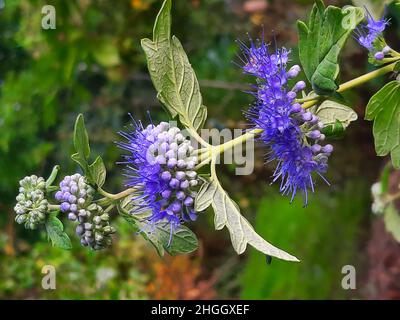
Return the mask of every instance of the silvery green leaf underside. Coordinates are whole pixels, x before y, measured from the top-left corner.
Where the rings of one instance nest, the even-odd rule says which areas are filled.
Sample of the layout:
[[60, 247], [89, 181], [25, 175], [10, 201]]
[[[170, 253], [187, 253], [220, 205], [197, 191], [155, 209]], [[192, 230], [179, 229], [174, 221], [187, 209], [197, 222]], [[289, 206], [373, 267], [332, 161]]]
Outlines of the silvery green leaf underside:
[[172, 117], [178, 116], [184, 126], [198, 130], [203, 126], [207, 116], [207, 108], [203, 105], [198, 80], [185, 52], [179, 40], [174, 35], [171, 39], [170, 31], [171, 25], [171, 0], [166, 0], [163, 5], [157, 17], [153, 32], [153, 40], [147, 39], [142, 39], [142, 46], [147, 57], [148, 67], [153, 83], [158, 93], [158, 98], [170, 113]]
[[319, 119], [325, 126], [334, 125], [338, 120], [342, 124], [345, 130], [349, 126], [351, 122], [356, 121], [358, 117], [355, 111], [349, 107], [343, 104], [336, 102], [337, 101], [326, 100], [319, 106], [315, 112]]
[[196, 198], [195, 207], [195, 211], [203, 211], [211, 205], [213, 207], [215, 215], [214, 218], [214, 222], [216, 230], [220, 230], [227, 226], [229, 232], [233, 248], [238, 254], [242, 254], [245, 250], [248, 244], [249, 244], [264, 254], [288, 261], [299, 261], [297, 258], [276, 247], [269, 243], [260, 236], [256, 232], [251, 225], [248, 220], [241, 215], [239, 208], [236, 203], [232, 200], [224, 189], [223, 189], [216, 176], [212, 176], [208, 181], [203, 184]]

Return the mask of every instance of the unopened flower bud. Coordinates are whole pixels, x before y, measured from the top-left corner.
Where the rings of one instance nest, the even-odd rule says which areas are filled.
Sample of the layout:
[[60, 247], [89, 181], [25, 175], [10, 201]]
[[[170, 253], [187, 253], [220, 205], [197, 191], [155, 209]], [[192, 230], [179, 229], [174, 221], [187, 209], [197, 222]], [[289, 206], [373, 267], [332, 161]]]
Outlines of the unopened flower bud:
[[19, 191], [20, 193], [16, 196], [17, 203], [14, 208], [16, 214], [15, 221], [20, 224], [24, 224], [26, 229], [36, 229], [39, 224], [43, 224], [45, 221], [48, 208], [48, 203], [45, 198], [46, 188], [45, 180], [43, 178], [32, 175], [26, 177], [19, 182], [20, 186]]
[[376, 60], [383, 60], [385, 55], [383, 52], [376, 52], [374, 56]]

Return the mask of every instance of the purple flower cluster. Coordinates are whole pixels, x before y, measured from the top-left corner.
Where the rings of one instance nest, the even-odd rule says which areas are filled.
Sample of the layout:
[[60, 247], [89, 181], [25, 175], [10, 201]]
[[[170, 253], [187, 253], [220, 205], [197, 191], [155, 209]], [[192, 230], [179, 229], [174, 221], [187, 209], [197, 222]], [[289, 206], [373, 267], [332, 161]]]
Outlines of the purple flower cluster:
[[56, 200], [61, 203], [60, 207], [61, 211], [68, 214], [68, 219], [72, 221], [79, 220], [79, 210], [84, 209], [91, 203], [94, 194], [94, 190], [91, 186], [86, 183], [85, 177], [77, 173], [71, 176], [65, 176], [60, 185], [60, 190], [55, 195]]
[[389, 24], [388, 20], [383, 18], [379, 20], [375, 20], [367, 9], [366, 12], [366, 16], [367, 24], [362, 25], [356, 29], [357, 41], [364, 47], [373, 54], [375, 59], [379, 61], [383, 59], [391, 51], [390, 47], [386, 45], [384, 40], [382, 36], [385, 29]]
[[89, 246], [95, 250], [99, 250], [111, 245], [112, 241], [111, 234], [115, 233], [115, 229], [109, 225], [109, 215], [101, 207], [96, 204], [92, 203], [94, 190], [86, 181], [85, 177], [77, 173], [71, 176], [64, 177], [60, 184], [60, 190], [55, 195], [55, 199], [61, 203], [60, 208], [61, 212], [68, 213], [68, 219], [79, 223], [76, 228], [76, 233], [81, 239], [81, 244], [84, 246]]
[[194, 149], [178, 128], [162, 121], [158, 126], [152, 124], [144, 128], [142, 124], [135, 122], [129, 132], [119, 133], [128, 140], [118, 145], [130, 153], [124, 157], [127, 165], [127, 186], [138, 189], [133, 199], [134, 207], [132, 214], [151, 214], [146, 218], [152, 227], [159, 222], [165, 222], [170, 224], [171, 236], [175, 229], [184, 221], [195, 220], [197, 216], [194, 210], [194, 199], [196, 194], [193, 188], [197, 186], [199, 182], [195, 169], [197, 158], [193, 154]]
[[326, 181], [321, 175], [326, 172], [328, 157], [334, 149], [330, 144], [322, 146], [325, 136], [320, 130], [324, 127], [317, 116], [303, 109], [301, 105], [295, 101], [298, 92], [304, 89], [306, 85], [303, 81], [297, 82], [292, 89], [289, 89], [288, 81], [298, 76], [301, 70], [299, 66], [295, 65], [288, 69], [289, 53], [286, 49], [276, 49], [274, 53], [269, 53], [269, 45], [262, 41], [256, 44], [252, 41], [250, 47], [243, 45], [241, 47], [245, 57], [243, 69], [247, 73], [257, 78], [257, 90], [254, 94], [256, 98], [255, 104], [247, 113], [249, 120], [253, 122], [256, 128], [262, 129], [261, 139], [271, 150], [268, 156], [269, 161], [277, 160], [277, 166], [273, 176], [273, 181], [281, 180], [280, 191], [285, 195], [291, 194], [291, 200], [293, 200], [298, 190], [302, 191], [304, 205], [308, 203], [308, 189], [314, 190], [313, 173], [317, 173]]

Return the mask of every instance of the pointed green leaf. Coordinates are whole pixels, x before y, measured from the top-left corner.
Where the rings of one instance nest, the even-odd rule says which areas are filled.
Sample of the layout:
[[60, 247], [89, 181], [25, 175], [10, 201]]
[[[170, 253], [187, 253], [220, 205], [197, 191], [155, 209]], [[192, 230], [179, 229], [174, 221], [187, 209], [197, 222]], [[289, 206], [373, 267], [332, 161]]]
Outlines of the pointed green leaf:
[[200, 212], [205, 210], [211, 205], [217, 190], [217, 184], [211, 182], [211, 180], [206, 180], [208, 181], [204, 181], [196, 197], [195, 202], [195, 210], [196, 212]]
[[221, 230], [226, 226], [230, 234], [232, 245], [235, 250], [238, 254], [242, 254], [245, 250], [248, 244], [265, 254], [289, 261], [299, 261], [297, 258], [277, 248], [266, 241], [262, 237], [257, 234], [251, 225], [241, 214], [237, 205], [228, 195], [221, 185], [216, 177], [212, 176], [208, 182], [204, 184], [196, 198], [195, 206], [196, 210], [204, 210], [211, 204], [215, 212], [214, 221], [216, 230]]
[[130, 197], [128, 197], [122, 201], [118, 207], [119, 212], [124, 219], [131, 224], [136, 232], [138, 232], [155, 247], [159, 255], [163, 256], [165, 250], [171, 255], [183, 254], [195, 251], [198, 247], [198, 241], [196, 236], [190, 229], [183, 225], [179, 226], [174, 232], [171, 239], [170, 226], [162, 221], [161, 221], [153, 226], [148, 226], [147, 219], [150, 213], [139, 215], [132, 215], [130, 212], [134, 206]]
[[55, 214], [50, 214], [45, 224], [46, 229], [48, 236], [51, 241], [53, 246], [68, 250], [72, 248], [72, 245], [69, 236], [64, 232], [64, 228], [62, 222], [57, 218]]
[[46, 181], [46, 189], [48, 190], [55, 180], [60, 169], [60, 167], [59, 165], [55, 165], [52, 170], [52, 171], [50, 175]]
[[83, 115], [79, 114], [77, 118], [75, 123], [73, 140], [74, 146], [76, 153], [71, 156], [73, 160], [77, 162], [82, 168], [85, 172], [87, 169], [87, 160], [90, 155], [90, 149], [88, 135], [85, 127]]
[[147, 58], [148, 68], [154, 85], [158, 93], [158, 97], [170, 113], [172, 117], [178, 116], [183, 125], [199, 130], [203, 125], [207, 116], [207, 109], [202, 103], [202, 98], [197, 78], [185, 52], [179, 40], [174, 36], [170, 38], [171, 18], [170, 14], [171, 6], [171, 0], [165, 0], [157, 17], [153, 32], [153, 40], [147, 39], [142, 39], [142, 46]]
[[321, 0], [317, 0], [312, 10], [309, 20], [308, 25], [301, 21], [298, 22], [299, 44], [299, 56], [305, 73], [315, 92], [320, 95], [331, 95], [339, 88], [335, 81], [338, 75], [339, 71], [338, 57], [346, 41], [353, 31], [356, 26], [361, 22], [364, 16], [363, 9], [349, 6], [342, 9], [332, 6], [326, 8]]
[[174, 232], [170, 243], [170, 232], [169, 227], [161, 226], [161, 224], [156, 228], [158, 228], [161, 239], [164, 245], [164, 249], [171, 255], [183, 254], [190, 253], [198, 249], [198, 240], [194, 233], [190, 229], [183, 225], [179, 226]]
[[71, 159], [77, 163], [78, 163], [81, 168], [82, 168], [84, 172], [86, 172], [87, 166], [87, 160], [81, 157], [80, 154], [76, 153], [71, 155]]
[[155, 248], [160, 257], [164, 255], [164, 248], [163, 244], [159, 239], [159, 238], [156, 233], [154, 233], [146, 232], [146, 229], [143, 229], [144, 225], [142, 221], [128, 212], [124, 206], [124, 204], [119, 204], [117, 207], [119, 214], [130, 224], [133, 229], [133, 231], [141, 234], [145, 240], [150, 242]]
[[375, 143], [375, 148], [378, 156], [385, 156], [390, 153], [394, 168], [400, 169], [400, 83], [397, 81], [393, 81], [387, 84], [370, 99], [366, 109], [366, 120], [374, 121], [373, 126], [373, 131]]
[[89, 157], [90, 153], [90, 149], [88, 135], [85, 127], [83, 115], [79, 114], [77, 118], [75, 123], [74, 134], [74, 145], [76, 152], [80, 154], [83, 157], [87, 159]]
[[103, 161], [101, 157], [99, 155], [94, 162], [89, 166], [88, 171], [88, 176], [89, 182], [99, 187], [101, 187], [104, 185], [106, 177], [106, 169]]

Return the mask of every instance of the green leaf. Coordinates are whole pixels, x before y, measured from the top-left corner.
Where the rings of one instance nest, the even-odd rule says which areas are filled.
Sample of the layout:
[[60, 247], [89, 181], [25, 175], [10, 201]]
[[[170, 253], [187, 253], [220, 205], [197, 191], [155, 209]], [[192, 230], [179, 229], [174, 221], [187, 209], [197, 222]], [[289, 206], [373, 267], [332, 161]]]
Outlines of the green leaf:
[[71, 156], [73, 160], [77, 162], [86, 172], [87, 168], [87, 160], [90, 155], [90, 149], [88, 135], [85, 127], [83, 115], [79, 114], [77, 118], [75, 123], [74, 134], [73, 140], [76, 153]]
[[349, 6], [342, 9], [332, 6], [325, 7], [321, 0], [317, 0], [313, 7], [308, 24], [298, 20], [299, 46], [299, 56], [305, 73], [315, 92], [320, 95], [331, 95], [339, 88], [335, 81], [338, 75], [339, 71], [338, 57], [346, 41], [357, 25], [361, 22], [364, 17], [363, 9]]
[[179, 226], [174, 232], [170, 241], [170, 226], [164, 222], [160, 222], [154, 225], [154, 228], [150, 229], [146, 220], [150, 214], [150, 213], [139, 215], [133, 215], [129, 213], [134, 207], [131, 197], [126, 197], [117, 207], [119, 212], [124, 219], [134, 228], [135, 232], [138, 232], [155, 247], [159, 255], [163, 256], [165, 251], [172, 255], [189, 253], [195, 251], [198, 247], [198, 241], [196, 236], [190, 229], [183, 225]]
[[77, 163], [78, 163], [85, 173], [86, 173], [87, 169], [87, 160], [81, 157], [80, 154], [76, 153], [71, 155], [71, 159]]
[[64, 228], [62, 222], [57, 218], [55, 214], [50, 214], [45, 224], [46, 229], [48, 236], [51, 241], [53, 246], [68, 250], [72, 248], [72, 245], [69, 236], [64, 232]]
[[400, 242], [400, 217], [399, 213], [396, 209], [393, 204], [390, 204], [386, 209], [384, 215], [384, 219], [386, 230], [391, 233], [396, 240], [396, 241]]
[[165, 251], [164, 248], [163, 244], [160, 240], [156, 233], [152, 233], [146, 232], [145, 229], [141, 229], [145, 226], [144, 225], [142, 221], [136, 217], [130, 214], [129, 213], [126, 209], [123, 204], [118, 204], [117, 207], [119, 213], [133, 228], [134, 232], [137, 232], [141, 234], [145, 240], [149, 241], [155, 248], [156, 249], [159, 256], [163, 256]]
[[326, 126], [336, 125], [338, 121], [343, 127], [343, 129], [346, 129], [350, 123], [357, 120], [358, 118], [357, 114], [354, 110], [347, 106], [337, 102], [329, 100], [326, 100], [319, 106], [315, 112], [321, 122]]
[[55, 165], [53, 168], [51, 173], [49, 177], [46, 181], [46, 189], [48, 190], [49, 188], [55, 180], [60, 169], [60, 167], [59, 165]]
[[103, 161], [101, 157], [99, 155], [94, 162], [89, 166], [88, 171], [88, 176], [89, 182], [100, 187], [104, 185], [106, 177], [106, 169]]
[[390, 153], [394, 168], [400, 169], [400, 83], [397, 81], [392, 81], [386, 85], [371, 98], [367, 106], [365, 119], [367, 120], [374, 121], [373, 128], [373, 132], [376, 152], [378, 156], [385, 156]]
[[84, 122], [84, 118], [82, 114], [79, 114], [77, 118], [75, 123], [74, 134], [74, 145], [76, 152], [86, 159], [89, 157], [90, 153], [90, 149], [88, 135], [85, 126]]
[[161, 102], [167, 109], [173, 118], [178, 116], [183, 125], [198, 130], [203, 126], [207, 116], [207, 109], [202, 103], [202, 98], [197, 78], [185, 52], [179, 40], [174, 35], [171, 40], [170, 32], [171, 24], [171, 0], [165, 0], [163, 5], [156, 19], [153, 31], [153, 40], [143, 38], [141, 43], [147, 57], [148, 67], [153, 83], [158, 93], [158, 97]]
[[158, 230], [159, 230], [160, 236], [164, 245], [164, 249], [171, 255], [190, 253], [198, 249], [198, 241], [196, 236], [190, 229], [183, 225], [179, 226], [173, 233], [171, 243], [168, 245], [170, 237], [170, 232], [169, 227], [161, 226], [157, 226]]
[[211, 204], [215, 213], [214, 219], [215, 229], [220, 230], [226, 226], [230, 234], [232, 245], [234, 249], [238, 254], [242, 254], [245, 250], [248, 244], [252, 245], [256, 249], [267, 255], [290, 261], [299, 261], [297, 258], [273, 246], [256, 233], [251, 225], [241, 214], [237, 205], [228, 195], [224, 189], [223, 189], [215, 175], [213, 175], [208, 182], [204, 183], [197, 196], [195, 202], [195, 211], [203, 211]]

